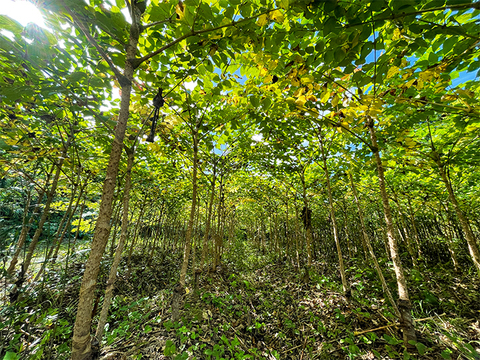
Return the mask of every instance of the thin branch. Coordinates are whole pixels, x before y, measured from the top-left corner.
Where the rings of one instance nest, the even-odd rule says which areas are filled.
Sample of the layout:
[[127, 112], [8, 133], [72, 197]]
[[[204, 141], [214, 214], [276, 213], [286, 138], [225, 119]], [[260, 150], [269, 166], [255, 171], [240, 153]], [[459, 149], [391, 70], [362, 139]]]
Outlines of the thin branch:
[[374, 18], [370, 20], [361, 23], [348, 25], [344, 27], [346, 28], [356, 27], [380, 21], [394, 20], [410, 16], [414, 16], [419, 15], [426, 13], [438, 11], [444, 11], [449, 9], [452, 10], [456, 10], [475, 9], [480, 10], [480, 1], [473, 3], [462, 4], [450, 5], [439, 7], [427, 9], [420, 10], [412, 12], [402, 12], [388, 16], [384, 17]]
[[168, 18], [164, 20], [154, 22], [149, 24], [143, 25], [141, 26], [142, 30], [148, 29], [148, 28], [163, 24], [167, 23], [171, 23], [173, 18], [173, 15]]
[[227, 24], [222, 25], [215, 27], [207, 29], [192, 31], [186, 34], [185, 34], [169, 43], [153, 52], [142, 57], [141, 58], [127, 59], [132, 64], [133, 68], [137, 68], [144, 62], [157, 55], [161, 53], [167, 49], [175, 45], [185, 39], [192, 36], [198, 35], [204, 33], [212, 32], [226, 27], [235, 26], [239, 24], [256, 18], [259, 16], [269, 13], [277, 9], [271, 9], [259, 14], [236, 21], [233, 21]]
[[126, 81], [131, 82], [123, 76], [113, 63], [110, 58], [104, 50], [96, 41], [91, 35], [83, 22], [75, 15], [73, 11], [70, 10], [68, 6], [67, 7], [62, 0], [62, 4], [67, 13], [71, 16], [75, 24], [79, 27], [82, 32], [87, 38], [90, 44], [96, 48], [100, 55], [107, 63], [113, 72], [115, 76], [121, 85]]

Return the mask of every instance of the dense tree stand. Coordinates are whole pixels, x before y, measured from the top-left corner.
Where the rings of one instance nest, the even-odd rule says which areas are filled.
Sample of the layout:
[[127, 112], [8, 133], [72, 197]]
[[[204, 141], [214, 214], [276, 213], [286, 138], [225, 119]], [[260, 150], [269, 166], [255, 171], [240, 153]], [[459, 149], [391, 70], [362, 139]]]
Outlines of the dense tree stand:
[[60, 0], [41, 2], [3, 1], [0, 18], [0, 331], [0, 359], [240, 359], [479, 359], [480, 263], [480, 76], [479, 2], [451, 0], [438, 1], [234, 0], [208, 1], [196, 0]]

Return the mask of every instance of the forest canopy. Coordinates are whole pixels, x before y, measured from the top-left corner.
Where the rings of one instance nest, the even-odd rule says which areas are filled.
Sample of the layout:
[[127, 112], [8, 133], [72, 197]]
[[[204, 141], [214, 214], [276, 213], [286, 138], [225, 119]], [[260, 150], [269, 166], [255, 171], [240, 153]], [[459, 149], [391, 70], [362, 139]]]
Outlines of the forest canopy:
[[[479, 358], [480, 202], [480, 2], [464, 0], [163, 0], [42, 0], [33, 2], [42, 15], [44, 25], [26, 24], [0, 14], [0, 247], [2, 263], [0, 333], [6, 341], [0, 347], [2, 359], [72, 358], [85, 360], [116, 351], [132, 358], [284, 358], [423, 358]], [[305, 299], [313, 302], [308, 321], [287, 311], [291, 299], [303, 312]], [[158, 325], [159, 352], [155, 356], [141, 336], [152, 331]], [[329, 295], [337, 310], [315, 313]], [[117, 343], [136, 333], [136, 346]], [[342, 332], [326, 323], [341, 322]], [[282, 290], [279, 298], [264, 300]]]

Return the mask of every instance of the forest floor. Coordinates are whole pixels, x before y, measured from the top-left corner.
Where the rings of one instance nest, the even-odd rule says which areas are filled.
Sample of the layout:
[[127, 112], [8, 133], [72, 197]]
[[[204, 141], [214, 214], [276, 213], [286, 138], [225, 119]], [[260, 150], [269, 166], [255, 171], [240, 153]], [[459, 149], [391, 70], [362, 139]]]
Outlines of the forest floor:
[[[348, 301], [342, 294], [338, 270], [317, 261], [310, 270], [309, 278], [305, 278], [305, 269], [298, 269], [289, 262], [250, 254], [237, 254], [235, 263], [226, 260], [215, 271], [201, 274], [197, 292], [189, 285], [183, 304], [180, 323], [170, 321], [170, 299], [177, 280], [181, 258], [166, 253], [156, 255], [149, 264], [145, 256], [134, 253], [128, 270], [123, 260], [102, 348], [97, 357], [104, 360], [127, 359], [387, 359], [480, 359], [480, 284], [474, 273], [456, 274], [440, 265], [408, 270], [408, 279], [418, 340], [408, 352], [404, 347], [400, 330], [392, 309], [385, 299], [375, 272], [367, 266], [359, 267], [360, 260], [350, 262], [347, 272], [352, 288], [352, 297]], [[25, 293], [15, 307], [5, 307], [0, 313], [1, 335], [9, 340], [11, 350], [18, 344], [23, 344], [18, 358], [59, 359], [68, 357], [79, 286], [84, 267], [82, 258], [78, 258], [61, 271], [47, 270], [45, 280]], [[99, 290], [105, 286], [109, 265], [106, 261], [102, 266]], [[97, 318], [100, 311], [102, 294], [98, 291], [99, 306], [95, 311]], [[391, 275], [386, 279], [394, 290], [395, 282]], [[7, 346], [0, 348], [0, 359], [6, 354]], [[10, 316], [17, 320], [10, 322], [5, 319]]]

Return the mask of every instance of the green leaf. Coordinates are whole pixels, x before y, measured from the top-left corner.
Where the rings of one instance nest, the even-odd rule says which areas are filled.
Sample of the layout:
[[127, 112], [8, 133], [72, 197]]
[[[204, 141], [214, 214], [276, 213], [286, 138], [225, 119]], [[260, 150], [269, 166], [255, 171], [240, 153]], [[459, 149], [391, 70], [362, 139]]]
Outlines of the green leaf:
[[9, 351], [8, 350], [3, 358], [3, 360], [17, 360], [18, 358], [17, 354], [13, 352]]
[[176, 346], [173, 342], [172, 340], [167, 340], [166, 343], [164, 351], [164, 355], [167, 356], [171, 356], [175, 354], [176, 350]]
[[338, 63], [342, 62], [345, 58], [346, 53], [345, 52], [343, 49], [344, 48], [339, 47], [341, 48], [337, 48], [334, 53], [334, 58], [337, 63]]
[[335, 17], [329, 17], [323, 26], [323, 32], [324, 36], [328, 35], [329, 33], [333, 32], [337, 24]]
[[250, 103], [256, 108], [258, 108], [260, 103], [259, 100], [260, 99], [256, 96], [254, 95], [249, 97]]
[[443, 359], [445, 359], [450, 360], [451, 358], [451, 351], [449, 350], [445, 350], [443, 351], [442, 351], [441, 355]]
[[419, 353], [419, 354], [423, 356], [424, 355], [427, 348], [425, 345], [419, 342], [415, 342], [417, 343], [415, 345]]

